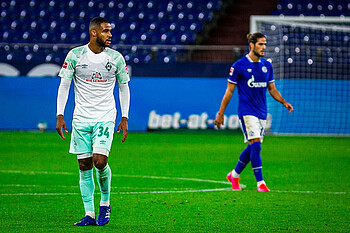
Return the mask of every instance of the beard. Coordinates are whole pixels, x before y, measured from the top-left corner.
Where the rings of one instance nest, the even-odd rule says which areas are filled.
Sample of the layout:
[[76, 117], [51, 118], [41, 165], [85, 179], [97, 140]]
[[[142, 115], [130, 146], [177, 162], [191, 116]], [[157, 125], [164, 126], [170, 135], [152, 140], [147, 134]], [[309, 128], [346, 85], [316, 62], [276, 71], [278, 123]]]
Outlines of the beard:
[[254, 55], [260, 58], [260, 57], [264, 57], [264, 55], [261, 55], [254, 50], [253, 51]]
[[96, 41], [99, 46], [104, 47], [108, 47], [109, 45], [108, 46], [107, 41], [108, 40], [104, 41], [99, 37], [97, 35], [97, 37]]

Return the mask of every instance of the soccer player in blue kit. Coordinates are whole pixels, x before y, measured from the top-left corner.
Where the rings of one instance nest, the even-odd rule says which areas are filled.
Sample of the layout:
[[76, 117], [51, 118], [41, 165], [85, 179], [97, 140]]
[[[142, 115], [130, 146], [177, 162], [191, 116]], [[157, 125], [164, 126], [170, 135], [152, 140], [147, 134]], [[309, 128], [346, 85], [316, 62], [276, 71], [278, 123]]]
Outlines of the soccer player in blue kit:
[[290, 114], [293, 109], [292, 105], [285, 100], [275, 86], [272, 67], [271, 63], [263, 58], [266, 47], [266, 37], [262, 34], [257, 32], [253, 34], [248, 34], [247, 37], [250, 48], [250, 52], [244, 57], [234, 63], [230, 69], [227, 88], [221, 103], [219, 111], [215, 120], [215, 125], [219, 128], [224, 122], [224, 112], [231, 98], [235, 88], [237, 86], [239, 98], [238, 113], [244, 137], [244, 141], [249, 145], [241, 152], [237, 165], [233, 170], [227, 174], [227, 178], [232, 184], [232, 190], [241, 190], [239, 183], [239, 176], [249, 162], [251, 162], [252, 168], [257, 181], [257, 191], [262, 192], [267, 192], [271, 191], [267, 187], [263, 179], [262, 168], [262, 162], [260, 154], [267, 114], [266, 95], [266, 89], [274, 99], [282, 104], [288, 109]]

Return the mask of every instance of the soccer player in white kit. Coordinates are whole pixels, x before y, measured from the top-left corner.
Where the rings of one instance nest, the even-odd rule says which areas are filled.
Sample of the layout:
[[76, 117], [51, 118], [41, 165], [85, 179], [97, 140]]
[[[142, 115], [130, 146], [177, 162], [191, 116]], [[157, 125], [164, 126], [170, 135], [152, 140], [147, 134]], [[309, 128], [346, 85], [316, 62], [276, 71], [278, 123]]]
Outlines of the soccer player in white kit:
[[[69, 152], [77, 155], [79, 165], [80, 177], [79, 184], [85, 211], [85, 216], [78, 222], [73, 225], [77, 226], [98, 225], [104, 225], [108, 223], [110, 218], [110, 209], [111, 170], [107, 162], [112, 142], [117, 112], [113, 91], [117, 80], [119, 88], [119, 97], [122, 114], [122, 119], [118, 127], [117, 132], [123, 131], [122, 143], [126, 140], [128, 133], [128, 117], [130, 98], [130, 93], [128, 83], [130, 79], [123, 56], [118, 52], [107, 47], [111, 44], [111, 26], [105, 18], [97, 17], [91, 20], [89, 26], [90, 41], [88, 44], [72, 49], [68, 54], [58, 75], [61, 79], [60, 85], [58, 89], [57, 106], [57, 120], [56, 129], [61, 138], [65, 139], [62, 128], [68, 133], [66, 124], [63, 118], [65, 106], [68, 98], [69, 89], [72, 79], [74, 83], [75, 101], [75, 107], [73, 115], [72, 130], [70, 146]], [[96, 220], [94, 206], [94, 190], [93, 165], [95, 166], [97, 179], [101, 194], [101, 198], [98, 216]]]
[[235, 168], [227, 174], [227, 178], [232, 184], [232, 190], [241, 190], [239, 183], [239, 176], [249, 162], [251, 162], [252, 167], [257, 183], [257, 191], [262, 192], [267, 192], [271, 191], [267, 187], [262, 174], [262, 163], [260, 154], [264, 131], [266, 124], [267, 111], [266, 100], [266, 91], [268, 90], [270, 94], [274, 99], [282, 104], [288, 109], [290, 114], [293, 109], [292, 105], [282, 98], [280, 93], [275, 86], [272, 67], [271, 63], [263, 58], [266, 47], [266, 39], [264, 35], [260, 33], [254, 33], [247, 36], [248, 41], [250, 48], [250, 52], [244, 57], [234, 63], [230, 69], [228, 80], [227, 88], [224, 96], [217, 116], [215, 120], [215, 125], [219, 128], [224, 122], [224, 112], [232, 96], [234, 90], [237, 85], [239, 99], [238, 114], [245, 141], [248, 145], [242, 152]]

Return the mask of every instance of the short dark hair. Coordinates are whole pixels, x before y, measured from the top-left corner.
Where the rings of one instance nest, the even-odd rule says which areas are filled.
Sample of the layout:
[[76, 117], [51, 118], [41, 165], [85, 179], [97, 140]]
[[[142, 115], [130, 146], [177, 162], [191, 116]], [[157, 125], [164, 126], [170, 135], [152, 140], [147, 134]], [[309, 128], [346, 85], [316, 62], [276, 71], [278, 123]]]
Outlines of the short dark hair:
[[258, 40], [258, 39], [262, 38], [266, 38], [267, 37], [263, 34], [259, 32], [258, 32], [251, 34], [247, 34], [248, 44], [251, 43], [255, 44]]
[[92, 19], [89, 24], [89, 29], [93, 28], [100, 27], [101, 24], [104, 23], [110, 23], [104, 18], [100, 17], [96, 17]]

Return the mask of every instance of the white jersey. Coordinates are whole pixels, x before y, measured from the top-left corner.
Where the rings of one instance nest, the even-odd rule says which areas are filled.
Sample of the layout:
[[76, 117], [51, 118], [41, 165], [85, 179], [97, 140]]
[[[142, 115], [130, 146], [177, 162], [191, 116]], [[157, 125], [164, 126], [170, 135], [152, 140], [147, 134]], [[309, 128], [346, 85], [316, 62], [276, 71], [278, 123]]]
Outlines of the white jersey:
[[123, 56], [118, 52], [107, 47], [104, 51], [98, 54], [93, 53], [87, 45], [85, 45], [73, 49], [69, 52], [61, 69], [58, 75], [59, 77], [69, 79], [74, 81], [75, 102], [75, 107], [73, 117], [73, 122], [88, 122], [115, 121], [117, 111], [116, 108], [113, 92], [116, 81], [121, 84], [125, 84], [130, 80]]

